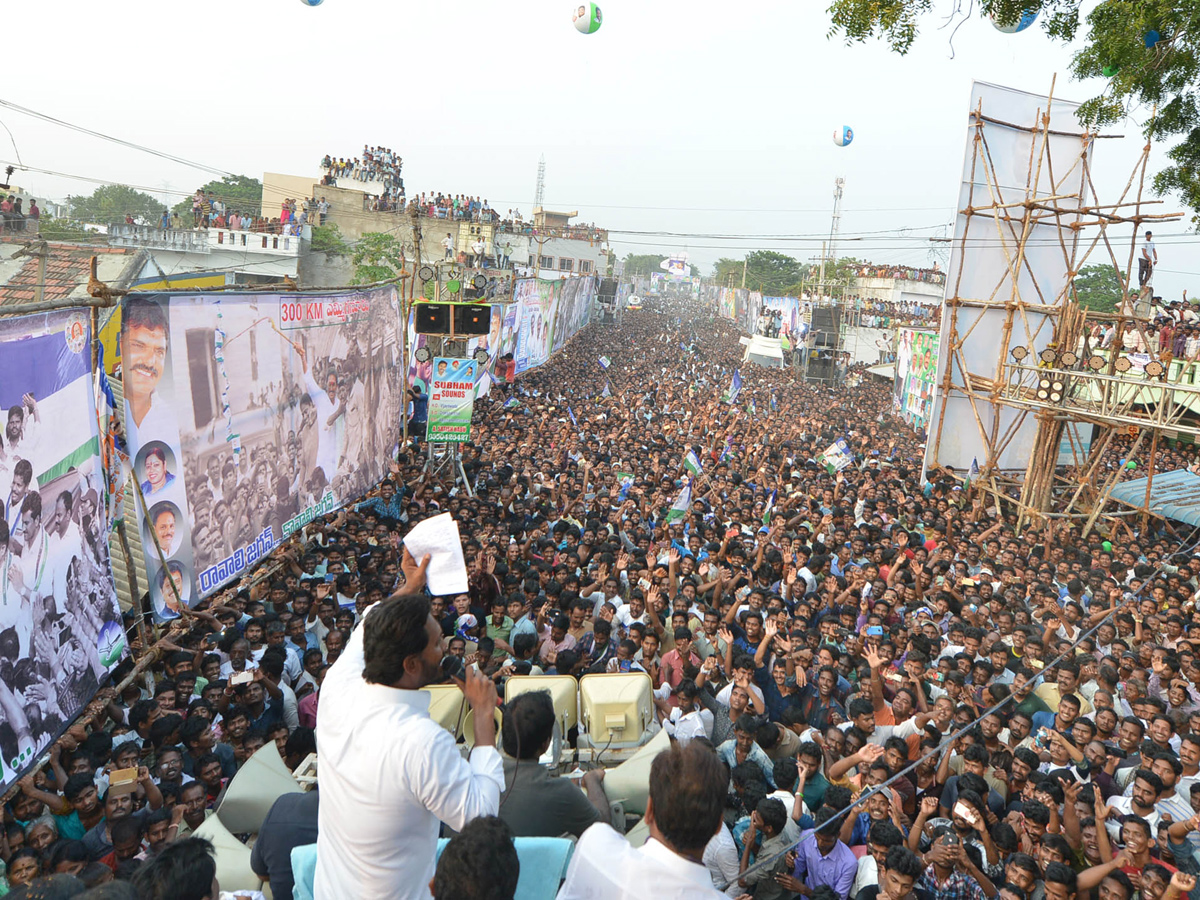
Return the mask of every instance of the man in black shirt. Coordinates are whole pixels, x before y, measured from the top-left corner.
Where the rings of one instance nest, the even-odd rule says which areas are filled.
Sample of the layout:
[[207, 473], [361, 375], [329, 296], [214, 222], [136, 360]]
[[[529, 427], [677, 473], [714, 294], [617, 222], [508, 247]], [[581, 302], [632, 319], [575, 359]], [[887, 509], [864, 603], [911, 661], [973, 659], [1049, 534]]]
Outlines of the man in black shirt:
[[317, 839], [319, 799], [318, 790], [309, 792], [285, 794], [275, 801], [261, 827], [251, 855], [250, 864], [253, 871], [261, 877], [269, 880], [272, 894], [277, 900], [292, 900], [294, 879], [291, 863], [291, 851], [296, 847], [315, 843]]

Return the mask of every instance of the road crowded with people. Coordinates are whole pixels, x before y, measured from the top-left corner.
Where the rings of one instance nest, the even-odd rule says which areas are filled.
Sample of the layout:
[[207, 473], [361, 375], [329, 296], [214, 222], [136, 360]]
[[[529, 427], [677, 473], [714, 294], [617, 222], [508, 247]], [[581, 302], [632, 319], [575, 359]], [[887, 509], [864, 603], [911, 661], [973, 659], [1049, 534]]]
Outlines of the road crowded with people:
[[[736, 328], [690, 300], [658, 298], [613, 326], [591, 325], [547, 363], [480, 400], [462, 466], [474, 489], [425, 472], [419, 451], [403, 447], [391, 477], [358, 504], [314, 522], [264, 561], [275, 573], [253, 590], [220, 595], [171, 631], [152, 691], [103, 692], [8, 805], [4, 857], [11, 888], [64, 872], [90, 883], [131, 879], [140, 897], [159, 896], [181, 864], [206, 872], [211, 858], [191, 839], [248, 756], [272, 740], [290, 768], [316, 747], [321, 759], [319, 794], [260, 832], [253, 866], [281, 897], [293, 890], [289, 847], [317, 841], [317, 897], [452, 896], [474, 859], [491, 852], [496, 885], [516, 884], [509, 837], [575, 835], [579, 840], [559, 897], [632, 897], [659, 883], [666, 896], [721, 896], [950, 900], [1083, 900], [1194, 900], [1200, 818], [1200, 625], [1194, 602], [1200, 563], [1195, 544], [1160, 524], [1106, 538], [1060, 524], [1025, 527], [943, 472], [921, 483], [922, 441], [892, 413], [890, 384], [870, 381], [839, 389], [797, 382], [793, 371], [743, 366]], [[511, 677], [634, 671], [651, 676], [660, 727], [672, 738], [649, 772], [650, 841], [636, 849], [610, 828], [602, 767], [586, 772], [579, 786], [535, 765], [554, 728], [547, 697], [530, 693], [504, 707], [499, 756], [491, 713]], [[470, 579], [464, 594], [427, 596], [423, 561], [411, 558], [400, 541], [418, 522], [447, 511], [457, 520]], [[464, 696], [475, 711], [475, 748], [468, 761], [411, 697], [456, 668], [442, 656], [460, 657]], [[856, 457], [839, 471], [819, 457], [838, 438]], [[137, 768], [133, 792], [110, 789], [111, 771]], [[457, 835], [434, 868], [439, 821]], [[732, 403], [723, 397], [737, 368], [743, 383]]]

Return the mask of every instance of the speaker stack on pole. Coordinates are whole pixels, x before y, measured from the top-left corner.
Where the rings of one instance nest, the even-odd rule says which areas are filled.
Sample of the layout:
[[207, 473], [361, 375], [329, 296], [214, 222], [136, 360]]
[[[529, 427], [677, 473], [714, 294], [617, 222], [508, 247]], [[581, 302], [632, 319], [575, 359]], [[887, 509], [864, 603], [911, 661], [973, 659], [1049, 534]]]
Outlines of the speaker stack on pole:
[[482, 335], [489, 332], [491, 306], [486, 304], [416, 303], [415, 308], [415, 329], [418, 334], [449, 337]]
[[810, 357], [807, 372], [808, 380], [832, 383], [836, 377], [836, 369], [837, 355], [841, 347], [840, 325], [841, 321], [841, 308], [837, 306], [816, 306], [812, 309], [811, 326]]
[[601, 324], [614, 324], [619, 283], [617, 278], [602, 278], [599, 283], [597, 298]]

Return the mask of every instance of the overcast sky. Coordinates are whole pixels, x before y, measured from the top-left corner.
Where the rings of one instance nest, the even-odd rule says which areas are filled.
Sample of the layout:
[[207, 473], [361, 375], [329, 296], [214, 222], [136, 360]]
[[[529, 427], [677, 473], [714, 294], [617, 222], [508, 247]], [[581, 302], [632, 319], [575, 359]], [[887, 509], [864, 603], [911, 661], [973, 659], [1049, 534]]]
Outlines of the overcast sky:
[[[1037, 29], [1005, 36], [980, 19], [963, 24], [951, 43], [937, 16], [924, 21], [925, 33], [906, 58], [878, 45], [848, 47], [829, 37], [825, 0], [725, 2], [706, 0], [604, 0], [604, 26], [590, 37], [575, 32], [567, 0], [463, 0], [417, 3], [398, 0], [329, 0], [312, 9], [295, 0], [209, 0], [202, 2], [43, 0], [7, 8], [6, 31], [22, 37], [23, 77], [7, 79], [0, 99], [218, 168], [260, 177], [264, 171], [313, 174], [322, 155], [357, 155], [365, 144], [389, 146], [403, 156], [407, 190], [481, 194], [499, 211], [532, 209], [538, 156], [546, 156], [546, 206], [608, 227], [617, 253], [686, 251], [707, 275], [717, 256], [742, 256], [746, 249], [773, 249], [810, 259], [829, 230], [834, 178], [845, 177], [841, 253], [877, 261], [930, 265], [928, 236], [951, 222], [963, 157], [970, 84], [977, 79], [1044, 93], [1058, 72], [1057, 96], [1081, 101], [1102, 91], [1103, 81], [1071, 82], [1068, 52]], [[34, 167], [182, 193], [210, 178], [209, 174], [0, 108], [24, 163]], [[1160, 229], [1158, 292], [1171, 297], [1200, 279], [1196, 238], [1179, 222]], [[1137, 123], [1130, 121], [1127, 140], [1102, 142], [1096, 160], [1099, 191], [1114, 196], [1122, 189], [1142, 144]], [[89, 183], [25, 172], [13, 178], [36, 194], [57, 198], [94, 189]], [[838, 149], [831, 136], [845, 124], [856, 132], [852, 146]], [[0, 160], [16, 160], [8, 135], [0, 130]], [[851, 243], [849, 237], [911, 228]], [[1152, 169], [1166, 158], [1156, 149]]]

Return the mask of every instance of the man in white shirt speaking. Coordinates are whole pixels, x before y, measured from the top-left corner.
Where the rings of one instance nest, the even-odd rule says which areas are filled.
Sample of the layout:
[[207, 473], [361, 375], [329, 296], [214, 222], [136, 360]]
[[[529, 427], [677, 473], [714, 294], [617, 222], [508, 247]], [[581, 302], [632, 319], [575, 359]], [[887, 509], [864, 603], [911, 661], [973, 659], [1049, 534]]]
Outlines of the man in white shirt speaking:
[[469, 762], [460, 755], [452, 735], [428, 717], [429, 694], [420, 689], [438, 679], [443, 652], [441, 628], [431, 614], [428, 600], [420, 594], [429, 557], [418, 567], [405, 549], [402, 564], [406, 582], [400, 593], [369, 608], [324, 683], [334, 701], [322, 708], [317, 727], [318, 754], [321, 759], [321, 794], [315, 896], [328, 900], [380, 897], [428, 900], [440, 821], [459, 831], [473, 818], [497, 814], [504, 781], [501, 759], [494, 745], [497, 696], [493, 683], [472, 666], [459, 685], [474, 712], [475, 744]]

